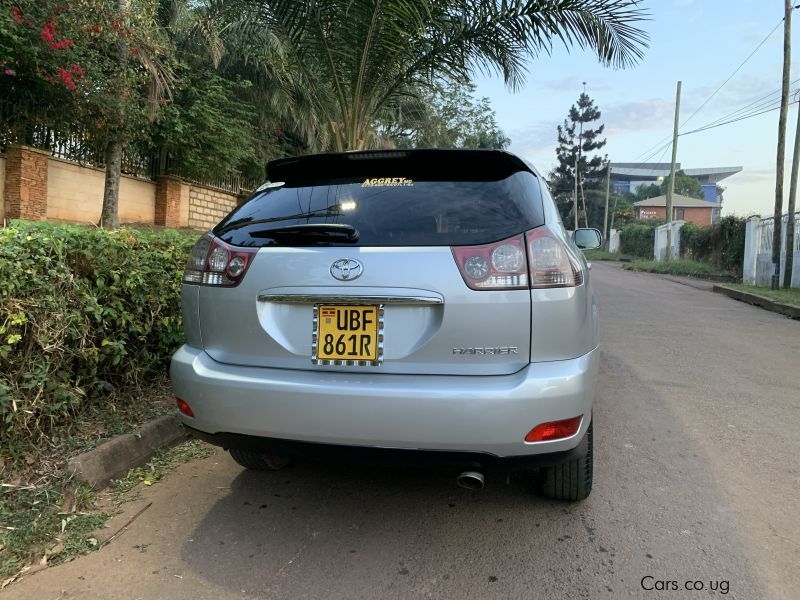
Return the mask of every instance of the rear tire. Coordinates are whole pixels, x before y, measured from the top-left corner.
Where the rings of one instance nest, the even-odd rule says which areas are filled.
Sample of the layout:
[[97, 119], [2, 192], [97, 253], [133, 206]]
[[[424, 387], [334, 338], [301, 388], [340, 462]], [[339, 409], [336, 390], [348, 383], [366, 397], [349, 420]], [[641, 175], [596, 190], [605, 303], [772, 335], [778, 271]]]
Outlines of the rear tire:
[[586, 433], [587, 439], [587, 451], [583, 456], [568, 462], [547, 467], [541, 468], [541, 491], [547, 497], [558, 500], [579, 501], [588, 497], [591, 493], [593, 480], [593, 423], [590, 423]]
[[242, 449], [235, 449], [231, 448], [229, 452], [232, 458], [240, 465], [250, 470], [277, 471], [289, 464], [290, 458], [276, 455], [270, 452], [258, 452]]

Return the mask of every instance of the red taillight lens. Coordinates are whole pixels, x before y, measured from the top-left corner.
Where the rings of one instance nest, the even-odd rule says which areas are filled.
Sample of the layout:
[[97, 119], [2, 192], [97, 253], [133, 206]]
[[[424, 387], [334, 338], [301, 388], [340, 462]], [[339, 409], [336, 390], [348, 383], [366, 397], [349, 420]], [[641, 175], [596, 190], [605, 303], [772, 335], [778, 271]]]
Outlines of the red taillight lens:
[[182, 399], [176, 397], [177, 406], [180, 412], [190, 417], [194, 417], [193, 411], [189, 405]]
[[541, 226], [526, 233], [527, 241], [531, 288], [535, 289], [548, 288], [573, 287], [583, 284], [583, 273], [581, 267], [576, 265], [567, 248], [566, 243], [545, 226]]
[[478, 246], [452, 247], [453, 254], [464, 281], [471, 289], [482, 290], [515, 289], [526, 289], [528, 285], [528, 273], [523, 236], [519, 235], [500, 242]]
[[582, 415], [573, 418], [557, 421], [543, 423], [538, 425], [529, 432], [525, 437], [525, 442], [540, 442], [557, 440], [571, 437], [579, 431], [582, 420]]
[[231, 287], [238, 285], [244, 276], [257, 250], [256, 248], [238, 248], [229, 245], [208, 233], [201, 238], [195, 245], [188, 259], [183, 278], [184, 283]]

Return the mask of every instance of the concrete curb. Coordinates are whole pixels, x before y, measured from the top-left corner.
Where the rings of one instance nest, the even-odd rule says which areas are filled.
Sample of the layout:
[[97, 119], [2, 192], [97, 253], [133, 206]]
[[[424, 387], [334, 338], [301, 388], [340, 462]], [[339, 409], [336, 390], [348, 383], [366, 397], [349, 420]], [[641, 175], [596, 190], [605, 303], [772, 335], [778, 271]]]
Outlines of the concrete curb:
[[93, 449], [68, 460], [68, 470], [79, 480], [93, 486], [102, 486], [111, 480], [125, 476], [130, 469], [145, 464], [157, 449], [172, 445], [188, 437], [186, 431], [174, 416], [162, 416], [143, 424], [137, 432], [116, 436], [102, 443]]
[[800, 319], [800, 306], [777, 302], [765, 297], [747, 292], [737, 290], [720, 285], [713, 285], [713, 291], [730, 297], [734, 299], [749, 303], [763, 308], [767, 310], [781, 314], [793, 319]]

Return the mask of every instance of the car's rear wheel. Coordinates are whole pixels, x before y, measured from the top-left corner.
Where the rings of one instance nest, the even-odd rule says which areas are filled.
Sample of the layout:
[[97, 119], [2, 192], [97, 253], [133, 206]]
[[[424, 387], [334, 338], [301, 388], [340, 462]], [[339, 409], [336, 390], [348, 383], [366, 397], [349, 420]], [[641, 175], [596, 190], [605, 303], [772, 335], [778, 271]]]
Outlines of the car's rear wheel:
[[259, 452], [242, 449], [237, 449], [231, 448], [229, 451], [232, 458], [239, 464], [247, 469], [256, 470], [263, 470], [274, 471], [279, 470], [289, 464], [290, 458], [274, 454], [270, 452]]
[[542, 493], [547, 497], [559, 500], [578, 501], [586, 498], [591, 494], [593, 478], [593, 423], [590, 423], [586, 434], [587, 438], [587, 450], [583, 456], [568, 462], [543, 468], [540, 473]]

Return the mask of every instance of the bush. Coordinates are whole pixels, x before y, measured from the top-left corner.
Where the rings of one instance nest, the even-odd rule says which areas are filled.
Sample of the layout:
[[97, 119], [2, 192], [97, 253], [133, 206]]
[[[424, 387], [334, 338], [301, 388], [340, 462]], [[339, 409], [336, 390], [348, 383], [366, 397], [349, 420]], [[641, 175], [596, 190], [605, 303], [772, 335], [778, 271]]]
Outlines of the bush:
[[694, 260], [706, 262], [714, 266], [717, 270], [736, 274], [741, 277], [744, 254], [745, 232], [746, 220], [729, 216], [721, 219], [716, 223], [708, 226], [699, 226], [687, 222], [681, 229], [680, 233], [681, 245], [680, 252], [682, 257]]
[[9, 228], [0, 229], [0, 448], [14, 459], [18, 441], [35, 442], [99, 402], [106, 381], [118, 387], [136, 385], [162, 373], [170, 355], [182, 342], [180, 291], [182, 269], [197, 233], [126, 229], [111, 231], [74, 226], [15, 221]]
[[620, 236], [621, 252], [626, 254], [647, 259], [654, 259], [655, 228], [663, 222], [659, 220], [649, 220], [630, 223], [620, 230]]

